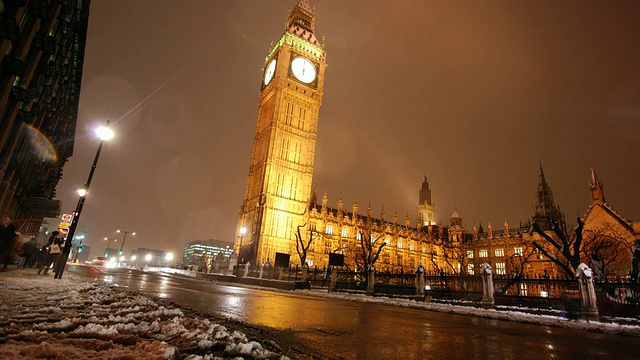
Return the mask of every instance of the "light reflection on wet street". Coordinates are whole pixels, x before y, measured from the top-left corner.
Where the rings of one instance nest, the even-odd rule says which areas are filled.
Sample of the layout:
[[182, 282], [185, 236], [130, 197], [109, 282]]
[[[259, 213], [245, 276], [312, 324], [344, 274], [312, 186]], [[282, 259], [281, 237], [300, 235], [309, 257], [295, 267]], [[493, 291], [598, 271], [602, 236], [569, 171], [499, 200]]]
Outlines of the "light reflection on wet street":
[[588, 359], [598, 358], [635, 359], [640, 348], [639, 338], [568, 329], [534, 325], [373, 304], [329, 299], [229, 286], [179, 276], [125, 269], [103, 269], [71, 265], [67, 270], [90, 280], [104, 281], [128, 289], [172, 301], [183, 307], [260, 327], [287, 331], [292, 337], [292, 342], [303, 344], [308, 348], [319, 349], [332, 358], [361, 359]]

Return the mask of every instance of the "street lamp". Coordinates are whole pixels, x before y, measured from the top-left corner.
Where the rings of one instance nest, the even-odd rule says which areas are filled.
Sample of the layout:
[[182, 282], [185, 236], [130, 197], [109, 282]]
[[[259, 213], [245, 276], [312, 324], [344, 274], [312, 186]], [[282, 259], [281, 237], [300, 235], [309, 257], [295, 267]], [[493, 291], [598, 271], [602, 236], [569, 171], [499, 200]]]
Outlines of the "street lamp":
[[238, 255], [240, 258], [240, 263], [243, 263], [245, 258], [241, 257], [242, 251], [243, 238], [247, 230], [246, 227], [242, 226], [240, 230], [241, 235], [240, 242], [239, 246]]
[[54, 278], [59, 279], [61, 278], [65, 268], [66, 262], [69, 256], [70, 251], [73, 238], [89, 189], [99, 158], [104, 142], [114, 138], [114, 133], [109, 127], [109, 122], [108, 120], [106, 126], [102, 126], [96, 129], [95, 131], [97, 135], [101, 140], [98, 147], [87, 181], [83, 187], [84, 193], [79, 198], [69, 230], [64, 246], [63, 251], [54, 268], [55, 272]]
[[126, 238], [127, 234], [136, 235], [136, 233], [135, 232], [127, 231], [122, 231], [118, 229], [117, 232], [118, 233], [124, 233], [123, 239], [121, 245], [118, 255], [122, 255], [123, 253], [123, 247], [126, 240]]

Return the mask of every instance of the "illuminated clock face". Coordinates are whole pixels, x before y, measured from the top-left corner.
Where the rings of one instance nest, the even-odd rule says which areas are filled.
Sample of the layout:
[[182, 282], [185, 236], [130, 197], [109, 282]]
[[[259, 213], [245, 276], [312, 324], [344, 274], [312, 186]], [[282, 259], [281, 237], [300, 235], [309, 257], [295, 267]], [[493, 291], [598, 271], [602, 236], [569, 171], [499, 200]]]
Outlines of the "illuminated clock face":
[[265, 72], [264, 80], [264, 84], [265, 86], [269, 84], [273, 78], [275, 72], [276, 64], [276, 59], [273, 59], [268, 65]]
[[316, 78], [316, 69], [312, 62], [307, 59], [303, 57], [295, 57], [291, 63], [291, 69], [294, 76], [299, 80], [304, 83], [309, 83], [313, 82]]

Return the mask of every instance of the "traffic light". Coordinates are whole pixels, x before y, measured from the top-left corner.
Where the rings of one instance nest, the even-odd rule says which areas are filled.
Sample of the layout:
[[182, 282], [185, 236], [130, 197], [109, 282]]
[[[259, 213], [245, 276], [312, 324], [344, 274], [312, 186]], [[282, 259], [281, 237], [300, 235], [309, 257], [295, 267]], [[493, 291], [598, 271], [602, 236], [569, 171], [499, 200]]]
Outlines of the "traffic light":
[[82, 252], [82, 246], [79, 246], [77, 251], [78, 253]]
[[123, 253], [123, 250], [120, 250], [119, 253], [120, 257]]

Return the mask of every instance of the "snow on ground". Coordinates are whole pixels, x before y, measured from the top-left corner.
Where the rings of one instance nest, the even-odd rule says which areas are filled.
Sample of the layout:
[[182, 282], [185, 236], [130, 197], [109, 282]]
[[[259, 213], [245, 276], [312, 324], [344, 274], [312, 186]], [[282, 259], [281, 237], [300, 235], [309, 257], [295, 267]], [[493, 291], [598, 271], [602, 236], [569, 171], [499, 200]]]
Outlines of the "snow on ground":
[[230, 331], [223, 326], [204, 319], [186, 316], [179, 308], [162, 306], [146, 296], [124, 292], [107, 284], [84, 282], [70, 274], [61, 279], [54, 280], [51, 275], [47, 276], [36, 275], [34, 269], [14, 269], [0, 273], [0, 359], [44, 358], [51, 359], [192, 359], [216, 359], [225, 358], [248, 359], [289, 359], [264, 348], [260, 343], [248, 340], [244, 334], [237, 331]]

